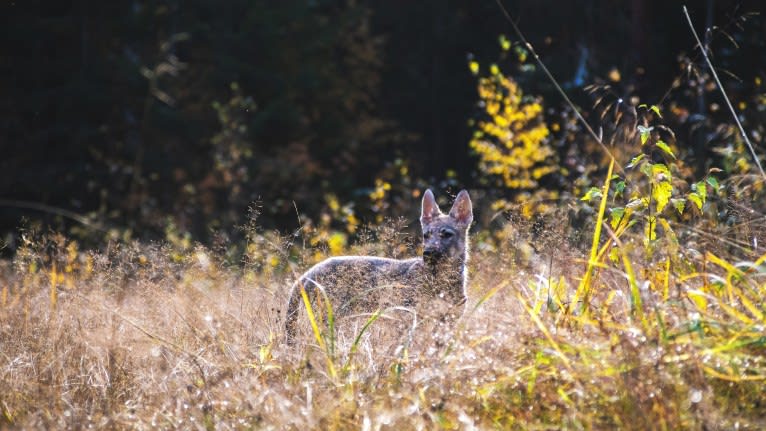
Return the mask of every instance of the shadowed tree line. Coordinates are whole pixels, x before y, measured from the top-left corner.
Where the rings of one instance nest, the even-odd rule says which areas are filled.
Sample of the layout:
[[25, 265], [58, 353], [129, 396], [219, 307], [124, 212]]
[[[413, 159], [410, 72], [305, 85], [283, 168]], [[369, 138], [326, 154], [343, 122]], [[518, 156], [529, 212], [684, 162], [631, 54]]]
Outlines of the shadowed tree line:
[[[511, 32], [494, 1], [447, 0], [370, 2], [347, 0], [225, 1], [5, 1], [0, 7], [3, 34], [0, 61], [0, 229], [8, 239], [23, 217], [59, 225], [83, 217], [97, 226], [129, 230], [134, 237], [160, 237], [170, 223], [206, 242], [213, 231], [236, 235], [251, 202], [262, 202], [259, 225], [293, 230], [297, 225], [296, 210], [313, 215], [325, 204], [323, 195], [331, 191], [343, 202], [365, 200], [378, 176], [396, 159], [409, 160], [410, 176], [437, 183], [451, 170], [464, 186], [475, 185], [476, 161], [469, 152], [470, 129], [466, 124], [476, 106], [476, 82], [467, 67], [467, 54], [484, 59], [497, 58], [497, 35]], [[639, 95], [650, 104], [661, 100], [684, 64], [678, 56], [691, 54], [694, 44], [683, 20], [680, 3], [647, 0], [565, 2], [524, 0], [506, 3], [548, 66], [578, 103], [587, 108], [593, 104], [581, 87], [604, 79], [614, 69], [623, 73], [612, 91], [621, 96]], [[719, 36], [712, 42], [718, 65], [736, 75], [733, 94], [752, 92], [753, 78], [764, 75], [763, 16], [741, 28], [736, 21], [745, 11], [759, 11], [761, 2], [703, 1], [688, 5], [698, 26], [726, 25], [732, 40]], [[518, 79], [526, 93], [543, 95], [550, 108], [559, 109], [560, 100], [539, 71], [527, 69]], [[706, 168], [710, 132], [699, 126], [683, 133], [694, 134], [700, 168]], [[677, 95], [708, 116], [704, 92]]]

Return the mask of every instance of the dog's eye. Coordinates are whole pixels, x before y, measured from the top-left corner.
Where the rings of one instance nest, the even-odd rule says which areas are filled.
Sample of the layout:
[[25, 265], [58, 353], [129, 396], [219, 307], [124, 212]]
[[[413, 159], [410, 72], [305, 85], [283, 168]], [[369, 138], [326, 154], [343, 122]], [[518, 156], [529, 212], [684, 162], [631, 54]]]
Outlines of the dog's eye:
[[445, 229], [445, 230], [440, 231], [440, 236], [445, 239], [446, 239], [450, 238], [454, 236], [454, 232]]
[[431, 237], [431, 233], [429, 232], [424, 232], [423, 235], [424, 239], [429, 239]]

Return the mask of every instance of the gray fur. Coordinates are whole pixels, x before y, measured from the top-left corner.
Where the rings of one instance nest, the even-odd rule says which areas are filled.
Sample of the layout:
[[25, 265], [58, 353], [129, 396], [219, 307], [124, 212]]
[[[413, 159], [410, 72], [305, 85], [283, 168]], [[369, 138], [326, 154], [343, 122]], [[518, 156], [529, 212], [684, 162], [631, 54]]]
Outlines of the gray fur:
[[355, 313], [363, 313], [395, 306], [414, 307], [442, 302], [453, 308], [462, 308], [466, 298], [468, 247], [468, 232], [473, 218], [470, 198], [465, 190], [459, 193], [449, 213], [444, 215], [437, 206], [432, 191], [427, 189], [422, 200], [421, 223], [423, 235], [423, 256], [401, 260], [369, 256], [345, 256], [328, 258], [309, 269], [292, 285], [285, 320], [287, 340], [294, 339], [299, 311], [303, 304], [300, 289], [302, 285], [312, 302], [316, 302], [318, 288], [324, 290], [332, 305], [334, 314], [339, 317]]

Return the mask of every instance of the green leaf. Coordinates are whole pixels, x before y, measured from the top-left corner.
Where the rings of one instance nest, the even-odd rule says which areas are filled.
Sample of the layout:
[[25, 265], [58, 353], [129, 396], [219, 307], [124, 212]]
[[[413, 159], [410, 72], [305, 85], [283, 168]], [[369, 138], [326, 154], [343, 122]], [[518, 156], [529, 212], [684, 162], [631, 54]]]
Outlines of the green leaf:
[[669, 201], [671, 197], [672, 193], [672, 184], [668, 181], [662, 181], [655, 184], [652, 189], [652, 195], [657, 205], [657, 213], [661, 213]]
[[664, 141], [660, 140], [658, 140], [655, 145], [669, 155], [674, 159], [676, 159], [676, 157], [670, 148]]
[[707, 176], [706, 182], [713, 188], [715, 192], [718, 192], [719, 190], [720, 185], [718, 181], [715, 177], [709, 176], [708, 178]]
[[617, 229], [619, 224], [624, 217], [625, 213], [625, 209], [621, 207], [611, 208], [610, 213], [611, 219], [610, 224], [613, 229]]
[[581, 199], [583, 201], [590, 201], [594, 198], [597, 198], [602, 196], [601, 190], [597, 187], [591, 187], [585, 194]]
[[619, 181], [615, 183], [615, 195], [619, 196], [620, 194], [621, 196], [626, 187], [626, 185], [625, 181]]
[[702, 210], [703, 202], [699, 195], [698, 194], [693, 192], [688, 195], [687, 199], [695, 204], [698, 208], [698, 209]]
[[640, 134], [641, 142], [642, 145], [644, 145], [650, 136], [653, 129], [653, 127], [646, 127], [638, 124], [637, 128]]
[[631, 168], [637, 165], [645, 156], [646, 155], [642, 153], [642, 154], [636, 156], [632, 158], [630, 162], [627, 166], [627, 168]]
[[650, 108], [652, 111], [656, 113], [656, 115], [662, 118], [659, 107], [655, 106], [657, 105], [652, 105]]
[[671, 202], [679, 214], [683, 214], [684, 208], [685, 210], [685, 205], [686, 201], [683, 199], [677, 198], [673, 198], [675, 199], [671, 199]]
[[707, 187], [705, 181], [700, 181], [692, 185], [692, 190], [696, 191], [696, 193], [700, 196], [701, 200], [703, 204], [706, 200], [707, 194]]

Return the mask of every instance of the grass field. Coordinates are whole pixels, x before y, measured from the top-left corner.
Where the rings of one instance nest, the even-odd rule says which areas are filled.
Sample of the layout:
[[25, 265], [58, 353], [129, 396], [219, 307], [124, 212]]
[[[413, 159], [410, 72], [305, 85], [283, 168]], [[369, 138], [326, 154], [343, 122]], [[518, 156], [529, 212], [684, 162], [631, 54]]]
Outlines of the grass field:
[[[58, 234], [28, 236], [13, 261], [1, 262], [0, 285], [0, 428], [365, 429], [766, 429], [765, 257], [740, 245], [734, 254], [724, 241], [697, 236], [648, 255], [631, 233], [616, 233], [621, 237], [601, 241], [593, 260], [562, 238], [547, 238], [551, 246], [529, 259], [519, 235], [474, 235], [469, 300], [465, 315], [453, 326], [417, 319], [407, 312], [386, 310], [363, 331], [370, 315], [339, 321], [333, 331], [323, 328], [315, 336], [307, 323], [296, 346], [284, 345], [281, 318], [290, 282], [315, 258], [316, 249], [301, 250], [288, 261], [280, 251], [280, 242], [261, 236], [273, 249], [261, 248], [262, 258], [274, 257], [269, 264], [224, 265], [221, 254], [198, 246], [181, 250], [170, 245], [115, 244], [99, 252], [79, 250], [77, 244]], [[354, 247], [349, 251], [389, 255], [412, 241], [399, 238]]]

